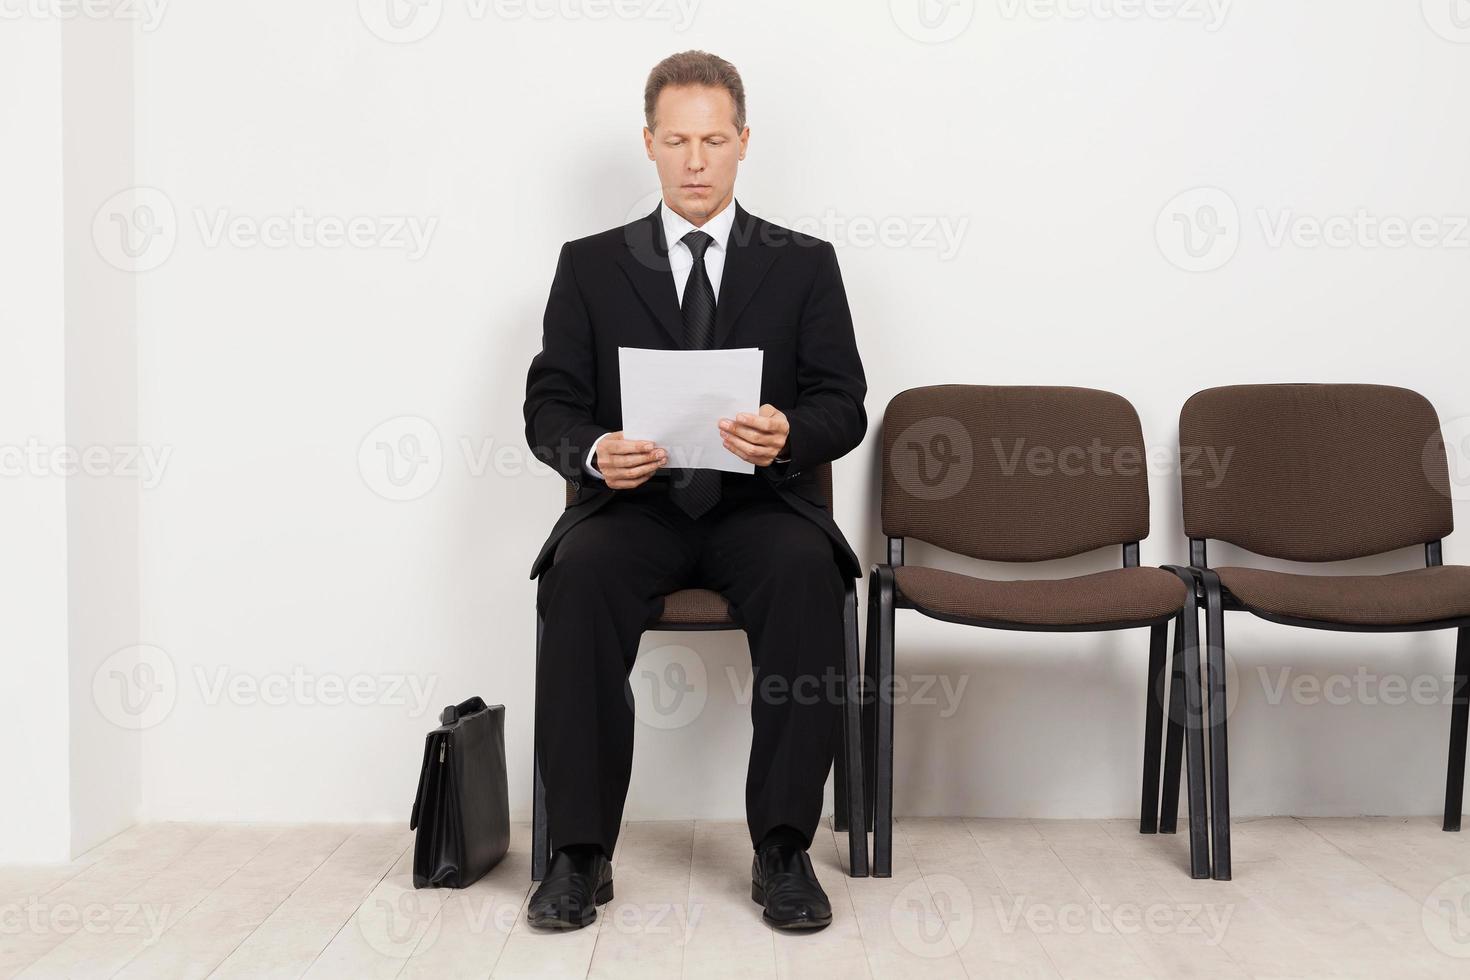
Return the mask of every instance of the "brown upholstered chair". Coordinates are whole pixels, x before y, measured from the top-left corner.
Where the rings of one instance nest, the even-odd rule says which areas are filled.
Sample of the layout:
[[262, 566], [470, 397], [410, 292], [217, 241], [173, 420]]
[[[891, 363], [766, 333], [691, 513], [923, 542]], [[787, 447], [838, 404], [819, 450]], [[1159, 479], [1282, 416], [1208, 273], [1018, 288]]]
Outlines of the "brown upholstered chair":
[[[868, 821], [864, 811], [862, 757], [860, 745], [861, 719], [860, 698], [847, 697], [844, 707], [842, 734], [834, 770], [834, 829], [849, 833], [849, 872], [852, 877], [866, 877], [869, 873], [867, 834]], [[650, 630], [722, 631], [743, 629], [723, 595], [705, 588], [687, 588], [665, 595], [662, 614], [644, 628]], [[544, 876], [553, 846], [549, 838], [544, 786], [540, 775], [539, 756], [533, 749], [533, 781], [532, 878], [539, 882]], [[850, 694], [847, 679], [856, 679], [855, 684], [861, 685], [857, 630], [857, 605], [855, 583], [847, 581], [844, 611], [845, 660], [842, 690]], [[815, 470], [829, 512], [832, 506], [832, 476], [830, 462]], [[544, 621], [538, 611], [536, 637], [538, 662]], [[575, 491], [567, 484], [566, 505], [571, 505]]]
[[[1445, 450], [1435, 410], [1423, 396], [1402, 388], [1357, 384], [1271, 384], [1221, 387], [1198, 392], [1183, 407], [1179, 421], [1184, 524], [1205, 604], [1208, 671], [1207, 693], [1214, 875], [1221, 880], [1231, 877], [1223, 611], [1244, 610], [1274, 622], [1322, 630], [1392, 632], [1458, 628], [1458, 636], [1443, 828], [1460, 830], [1466, 742], [1467, 678], [1470, 666], [1470, 567], [1442, 565], [1441, 539], [1452, 531], [1452, 504]], [[1362, 576], [1319, 576], [1244, 567], [1208, 567], [1207, 539], [1217, 539], [1264, 556], [1288, 561], [1319, 562], [1361, 558], [1415, 545], [1424, 547], [1425, 567], [1393, 574]]]
[[[934, 619], [995, 629], [1062, 632], [1149, 628], [1151, 641], [1146, 680], [1146, 710], [1140, 832], [1174, 831], [1174, 815], [1166, 802], [1179, 796], [1177, 760], [1166, 759], [1165, 822], [1159, 823], [1160, 747], [1163, 735], [1163, 684], [1169, 623], [1174, 623], [1172, 712], [1188, 732], [1191, 875], [1209, 877], [1203, 739], [1199, 724], [1183, 724], [1184, 712], [1199, 713], [1197, 618], [1193, 581], [1186, 568], [1140, 568], [1139, 543], [1150, 529], [1146, 460], [1139, 417], [1126, 399], [1108, 392], [1068, 387], [998, 387], [951, 384], [910, 389], [890, 400], [882, 426], [881, 526], [888, 540], [888, 563], [872, 565], [868, 603], [866, 671], [873, 696], [864, 700], [864, 739], [867, 809], [874, 819], [873, 875], [890, 876], [892, 863], [895, 611], [909, 608]], [[995, 581], [939, 569], [904, 564], [904, 539], [911, 537], [971, 558], [1031, 563], [1120, 545], [1123, 567], [1090, 575], [1047, 581]]]

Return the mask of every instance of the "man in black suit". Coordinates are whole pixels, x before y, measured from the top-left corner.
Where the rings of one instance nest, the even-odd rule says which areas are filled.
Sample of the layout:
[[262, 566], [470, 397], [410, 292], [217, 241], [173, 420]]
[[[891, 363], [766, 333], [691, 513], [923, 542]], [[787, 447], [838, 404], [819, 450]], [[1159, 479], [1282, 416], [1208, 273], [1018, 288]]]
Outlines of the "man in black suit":
[[[748, 634], [755, 675], [746, 807], [753, 846], [753, 895], [777, 928], [809, 928], [827, 925], [832, 913], [808, 857], [840, 728], [839, 693], [831, 682], [842, 666], [844, 577], [860, 577], [862, 568], [825, 506], [815, 470], [855, 448], [866, 431], [866, 384], [835, 252], [830, 244], [758, 219], [733, 200], [734, 179], [748, 143], [743, 85], [732, 64], [692, 50], [667, 58], [651, 71], [645, 90], [645, 148], [659, 175], [663, 200], [652, 213], [627, 225], [563, 245], [548, 300], [541, 351], [530, 364], [524, 410], [529, 445], [576, 489], [532, 566], [543, 630], [537, 675], [536, 738], [555, 853], [527, 912], [532, 924], [555, 927], [586, 926], [613, 893], [610, 868], [631, 770], [634, 718], [628, 681], [643, 629], [661, 613], [662, 595], [699, 585], [722, 593]], [[760, 347], [764, 352], [759, 409], [708, 423], [720, 429], [726, 450], [755, 467], [753, 474], [672, 468], [664, 449], [621, 429], [619, 346], [666, 349]]]

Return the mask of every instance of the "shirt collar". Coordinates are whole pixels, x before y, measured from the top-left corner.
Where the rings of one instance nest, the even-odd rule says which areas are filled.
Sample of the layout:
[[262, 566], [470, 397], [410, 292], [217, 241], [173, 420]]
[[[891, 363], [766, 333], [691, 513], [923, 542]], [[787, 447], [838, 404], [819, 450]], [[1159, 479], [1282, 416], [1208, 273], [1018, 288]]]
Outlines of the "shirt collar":
[[[698, 228], [714, 239], [713, 246], [722, 251], [726, 249], [727, 241], [732, 228], [737, 205], [733, 196], [730, 203], [717, 215]], [[666, 242], [671, 250], [688, 232], [696, 227], [691, 223], [668, 207], [661, 199], [659, 207]]]

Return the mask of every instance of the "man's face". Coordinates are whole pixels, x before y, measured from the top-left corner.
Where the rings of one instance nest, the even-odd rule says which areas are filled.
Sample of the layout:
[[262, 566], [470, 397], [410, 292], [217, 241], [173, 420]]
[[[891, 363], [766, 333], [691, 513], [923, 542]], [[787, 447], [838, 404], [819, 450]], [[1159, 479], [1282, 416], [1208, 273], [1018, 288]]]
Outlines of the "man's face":
[[723, 87], [691, 85], [665, 87], [659, 94], [655, 109], [656, 131], [643, 130], [648, 157], [656, 163], [664, 200], [670, 208], [698, 227], [731, 202], [738, 163], [744, 158], [750, 129], [735, 130], [733, 100]]

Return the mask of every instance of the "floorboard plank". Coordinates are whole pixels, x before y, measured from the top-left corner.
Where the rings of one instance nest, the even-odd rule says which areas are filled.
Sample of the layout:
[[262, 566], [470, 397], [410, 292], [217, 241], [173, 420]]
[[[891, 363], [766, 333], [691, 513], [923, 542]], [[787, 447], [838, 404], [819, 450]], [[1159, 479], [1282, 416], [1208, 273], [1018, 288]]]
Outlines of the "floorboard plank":
[[156, 943], [172, 927], [281, 833], [282, 828], [259, 825], [223, 825], [176, 861], [121, 898], [115, 907], [124, 913], [104, 928], [79, 931], [48, 951], [23, 972], [21, 977], [78, 976], [112, 976], [134, 957]]
[[411, 980], [481, 980], [490, 976], [530, 893], [530, 823], [512, 824], [511, 849], [503, 861], [468, 889], [448, 890], [439, 909], [437, 926], [427, 932], [398, 976]]
[[15, 910], [6, 917], [14, 920], [14, 926], [0, 930], [0, 977], [12, 977], [85, 928], [85, 922], [128, 915], [123, 898], [194, 848], [216, 829], [209, 826], [166, 823], [142, 826], [116, 839], [100, 858], [41, 895], [29, 897], [8, 907]]
[[810, 855], [835, 909], [832, 926], [812, 933], [786, 934], [767, 927], [750, 895], [751, 842], [739, 820], [627, 823], [614, 859], [616, 896], [587, 930], [540, 933], [524, 923], [529, 881], [529, 825], [515, 824], [508, 858], [469, 890], [411, 888], [411, 833], [389, 825], [154, 824], [132, 828], [65, 865], [0, 868], [0, 976], [153, 978], [256, 977], [446, 978], [529, 977], [850, 978], [1059, 977], [1465, 977], [1470, 953], [1470, 835], [1444, 834], [1434, 818], [1266, 818], [1233, 822], [1234, 881], [1194, 880], [1187, 875], [1187, 835], [1139, 835], [1133, 820], [997, 820], [932, 818], [900, 820], [894, 842], [894, 877], [847, 879], [845, 839], [824, 819]]
[[332, 825], [289, 827], [188, 912], [155, 943], [145, 948], [116, 974], [120, 980], [149, 980], [161, 977], [191, 980], [208, 976], [284, 902], [288, 896], [350, 837], [351, 827]]
[[293, 978], [302, 976], [412, 842], [409, 831], [397, 824], [368, 826], [353, 833], [294, 890], [210, 975], [221, 978]]
[[773, 935], [760, 918], [761, 910], [750, 898], [749, 874], [752, 850], [748, 829], [742, 821], [696, 821], [692, 846], [693, 858], [687, 895], [690, 908], [698, 909], [699, 923], [684, 948], [683, 977], [740, 980], [773, 980], [777, 975]]

